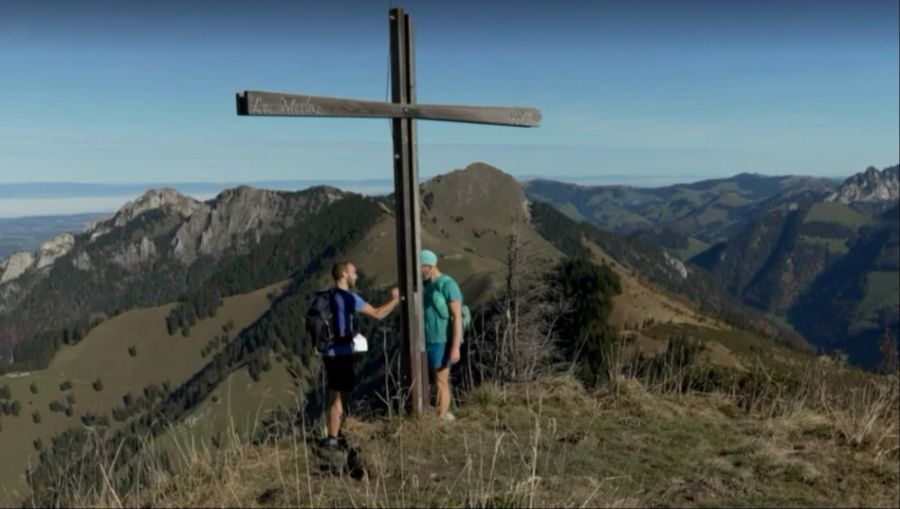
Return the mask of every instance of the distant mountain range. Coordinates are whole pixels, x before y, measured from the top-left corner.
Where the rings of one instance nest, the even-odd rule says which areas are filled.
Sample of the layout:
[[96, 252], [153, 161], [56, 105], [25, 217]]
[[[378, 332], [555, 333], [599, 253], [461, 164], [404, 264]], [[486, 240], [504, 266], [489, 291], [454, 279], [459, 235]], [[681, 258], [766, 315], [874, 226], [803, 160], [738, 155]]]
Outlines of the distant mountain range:
[[[365, 232], [370, 221], [384, 221], [382, 210], [389, 210], [382, 197], [365, 197], [324, 185], [295, 193], [242, 186], [224, 191], [211, 200], [199, 201], [170, 188], [150, 190], [124, 206], [114, 215], [95, 221], [82, 231], [62, 234], [44, 241], [37, 251], [17, 253], [0, 263], [0, 335], [11, 345], [49, 326], [62, 326], [94, 313], [106, 313], [174, 300], [238, 259], [255, 251], [267, 237], [284, 241], [284, 232], [292, 231], [302, 243], [317, 235], [337, 235], [341, 229], [320, 231], [321, 226], [306, 222], [329, 208], [357, 203], [368, 212], [347, 221], [354, 228]], [[510, 216], [509, 207], [526, 212], [527, 202], [522, 188], [513, 178], [485, 165], [474, 165], [466, 170], [437, 177], [423, 185], [423, 240], [438, 245], [451, 238], [457, 255], [470, 260], [457, 268], [480, 293], [491, 287], [486, 276], [497, 273], [505, 256], [508, 230], [518, 223], [527, 223], [526, 216]], [[667, 259], [662, 249], [601, 232], [586, 231], [576, 235], [590, 235], [599, 248], [653, 283], [704, 304], [708, 309], [723, 311], [739, 304], [728, 300], [723, 292], [708, 287], [712, 280], [700, 271], [694, 275], [678, 259]], [[377, 260], [367, 255], [369, 270], [378, 275], [392, 274], [395, 269], [389, 242]], [[561, 252], [544, 238], [559, 233], [547, 230], [542, 235], [525, 226], [518, 229], [537, 239], [533, 243], [558, 256]], [[277, 281], [262, 278], [244, 289], [249, 290]], [[247, 270], [272, 270], [271, 260]], [[765, 321], [753, 317], [759, 327], [766, 329]], [[279, 277], [287, 277], [292, 273], [286, 266]], [[499, 197], [512, 193], [506, 200]]]
[[878, 339], [888, 330], [897, 338], [900, 300], [900, 272], [898, 246], [898, 165], [881, 170], [870, 168], [839, 183], [826, 179], [807, 177], [769, 177], [744, 173], [730, 178], [650, 189], [616, 186], [587, 187], [549, 181], [532, 181], [525, 185], [530, 198], [549, 202], [567, 215], [664, 248], [695, 265], [710, 270], [729, 291], [744, 302], [795, 329], [814, 344], [826, 350], [842, 349], [856, 363], [872, 367], [878, 359]]
[[661, 236], [667, 238], [668, 247], [688, 257], [701, 251], [712, 244], [727, 239], [753, 220], [771, 209], [816, 199], [837, 190], [838, 183], [830, 179], [812, 177], [780, 176], [773, 177], [756, 174], [740, 174], [733, 177], [655, 188], [640, 188], [628, 186], [582, 186], [547, 180], [534, 180], [526, 183], [525, 187], [530, 198], [551, 203], [573, 219], [587, 221], [621, 234], [645, 236], [650, 239]]
[[[201, 200], [211, 198], [224, 190], [244, 185], [236, 183], [169, 183], [124, 184], [69, 183], [33, 183], [0, 184], [0, 260], [17, 251], [35, 251], [42, 241], [64, 232], [79, 233], [87, 221], [113, 212], [130, 200], [150, 189], [169, 188]], [[290, 180], [253, 182], [245, 185], [257, 188], [290, 191], [301, 190], [324, 185], [368, 195], [384, 195], [392, 193], [393, 183], [388, 179], [365, 179], [361, 180]], [[638, 176], [605, 174], [594, 176], [577, 176], [557, 177], [555, 182], [535, 176], [525, 176], [518, 178], [525, 186], [532, 189], [535, 197], [540, 197], [539, 187], [546, 184], [566, 182], [578, 189], [578, 184], [595, 184], [605, 182], [644, 182], [648, 184], [662, 180], [671, 180], [673, 176]], [[687, 249], [681, 249], [675, 244], [687, 242], [686, 238], [667, 235], [670, 248], [692, 254], [709, 245], [693, 242]], [[618, 189], [631, 189], [638, 195], [646, 194], [659, 195], [680, 185], [661, 188], [614, 186]], [[687, 188], [700, 188], [733, 179], [719, 179], [682, 185]], [[578, 219], [585, 216], [580, 212], [572, 214], [570, 209], [569, 215]], [[651, 231], [641, 231], [648, 238], [654, 235]], [[617, 221], [602, 221], [608, 227]], [[650, 214], [646, 221], [659, 219]], [[625, 225], [629, 224], [627, 218], [622, 218]], [[830, 179], [816, 179], [828, 183]], [[761, 181], [768, 177], [757, 176]]]
[[[620, 250], [623, 245], [655, 246], [674, 256], [685, 267], [701, 267], [712, 274], [732, 295], [826, 350], [842, 349], [856, 362], [871, 366], [877, 357], [876, 336], [897, 328], [898, 290], [896, 261], [898, 166], [878, 170], [872, 167], [839, 183], [827, 178], [751, 174], [655, 188], [620, 186], [584, 186], [536, 178], [520, 183], [530, 200], [549, 203], [573, 221], [589, 223], [614, 234], [609, 242], [620, 261], [629, 252]], [[256, 237], [280, 231], [281, 225], [270, 231], [267, 221], [277, 218], [283, 223], [292, 213], [300, 217], [310, 208], [304, 204], [273, 210], [258, 196], [304, 196], [332, 188], [320, 186], [298, 193], [276, 194], [244, 186], [226, 191], [205, 204], [171, 188], [146, 194], [117, 212], [117, 225], [130, 223], [122, 217], [140, 217], [144, 211], [176, 207], [184, 217], [192, 217], [195, 210], [212, 207], [220, 224], [257, 220]], [[45, 242], [64, 232], [80, 235], [87, 223], [101, 216], [88, 215], [0, 220], [0, 277], [6, 282], [36, 266], [47, 266], [56, 258], [56, 250], [73, 242], [66, 238]], [[251, 230], [243, 229], [203, 234], [202, 245], [184, 239], [200, 233], [180, 233], [178, 253], [194, 250], [191, 258], [208, 258], [213, 245], [225, 246]], [[71, 185], [68, 192], [93, 193], [143, 189], [130, 186]], [[56, 190], [40, 190], [37, 185], [22, 185], [15, 189], [18, 197], [65, 191], [70, 184], [59, 184]], [[135, 253], [116, 255], [123, 259], [138, 260], [153, 248], [145, 242]], [[183, 190], [199, 194], [216, 188], [214, 184], [185, 184]], [[274, 187], [304, 187], [313, 181], [271, 182]], [[223, 205], [224, 198], [243, 204], [241, 213]], [[645, 277], [657, 270], [655, 264], [647, 263], [638, 268]], [[824, 308], [830, 309], [829, 320], [810, 319]], [[356, 182], [361, 185], [386, 186], [388, 182], [375, 180]], [[0, 294], [0, 309], [10, 304], [9, 295]], [[697, 298], [696, 286], [680, 290]], [[600, 240], [605, 234], [582, 233]], [[97, 236], [97, 224], [87, 232]]]
[[[389, 179], [300, 179], [298, 180], [267, 180], [243, 182], [169, 182], [123, 183], [37, 182], [13, 183], [0, 183], [0, 200], [9, 199], [26, 199], [137, 196], [149, 189], [172, 188], [185, 195], [200, 196], [213, 196], [224, 190], [242, 185], [265, 189], [293, 191], [326, 185], [364, 194], [389, 194], [393, 189], [393, 181]], [[604, 183], [616, 183], [629, 182], [645, 188], [641, 183], [651, 185], [656, 182], [678, 180], [703, 181], [704, 177], [700, 175], [651, 175], [599, 174], [591, 175], [554, 176], [552, 180], [577, 184], [594, 185]], [[535, 175], [525, 175], [517, 178], [523, 182], [545, 180], [549, 178]], [[829, 179], [838, 182], [844, 179]]]

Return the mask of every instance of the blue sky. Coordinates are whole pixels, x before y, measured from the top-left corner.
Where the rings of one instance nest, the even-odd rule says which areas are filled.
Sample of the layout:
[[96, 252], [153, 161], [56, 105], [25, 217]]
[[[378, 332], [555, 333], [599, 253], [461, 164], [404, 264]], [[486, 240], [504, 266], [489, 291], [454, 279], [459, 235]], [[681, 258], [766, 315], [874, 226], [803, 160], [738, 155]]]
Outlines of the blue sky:
[[[582, 176], [622, 175], [675, 181], [724, 176], [746, 171], [837, 176], [897, 163], [899, 134], [898, 1], [596, 1], [440, 2], [412, 0], [402, 3], [416, 23], [419, 102], [535, 106], [543, 110], [543, 124], [538, 130], [419, 122], [420, 165], [423, 175], [438, 174], [482, 159], [515, 175]], [[252, 89], [381, 100], [387, 96], [387, 1], [60, 2], [3, 0], [0, 11], [0, 182], [229, 182], [310, 179], [380, 179], [392, 176], [388, 120], [245, 118], [234, 114], [234, 92]]]

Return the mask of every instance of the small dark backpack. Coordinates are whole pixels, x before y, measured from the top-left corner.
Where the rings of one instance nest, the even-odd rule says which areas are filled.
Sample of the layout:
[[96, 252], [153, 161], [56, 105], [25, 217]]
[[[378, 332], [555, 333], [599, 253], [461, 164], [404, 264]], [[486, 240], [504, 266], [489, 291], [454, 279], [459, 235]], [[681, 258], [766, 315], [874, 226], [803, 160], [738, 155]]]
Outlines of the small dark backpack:
[[336, 336], [335, 325], [335, 302], [339, 290], [333, 289], [317, 292], [312, 297], [305, 319], [306, 330], [314, 346], [321, 352], [325, 352], [337, 344], [349, 342], [355, 334], [355, 320], [353, 316], [349, 316], [349, 321], [346, 325], [346, 334], [340, 338]]
[[333, 330], [334, 316], [332, 303], [333, 299], [333, 290], [316, 292], [310, 302], [310, 303], [305, 319], [305, 326], [310, 339], [314, 346], [320, 351], [324, 351], [332, 347], [334, 343], [334, 334]]

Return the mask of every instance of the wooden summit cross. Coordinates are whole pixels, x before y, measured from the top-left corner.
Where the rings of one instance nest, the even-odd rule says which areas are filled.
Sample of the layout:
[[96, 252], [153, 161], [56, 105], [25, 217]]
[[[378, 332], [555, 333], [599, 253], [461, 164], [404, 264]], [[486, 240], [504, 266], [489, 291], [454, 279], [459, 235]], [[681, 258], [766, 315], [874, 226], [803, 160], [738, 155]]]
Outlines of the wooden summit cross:
[[540, 111], [533, 108], [431, 105], [416, 103], [413, 26], [409, 16], [398, 7], [389, 11], [392, 102], [367, 101], [255, 91], [237, 93], [237, 115], [262, 116], [289, 116], [391, 118], [392, 124], [399, 288], [401, 296], [401, 335], [403, 342], [404, 392], [409, 395], [408, 405], [413, 413], [421, 414], [425, 408], [428, 395], [427, 367], [424, 351], [420, 259], [420, 209], [417, 160], [416, 119], [528, 127], [537, 127], [540, 121]]

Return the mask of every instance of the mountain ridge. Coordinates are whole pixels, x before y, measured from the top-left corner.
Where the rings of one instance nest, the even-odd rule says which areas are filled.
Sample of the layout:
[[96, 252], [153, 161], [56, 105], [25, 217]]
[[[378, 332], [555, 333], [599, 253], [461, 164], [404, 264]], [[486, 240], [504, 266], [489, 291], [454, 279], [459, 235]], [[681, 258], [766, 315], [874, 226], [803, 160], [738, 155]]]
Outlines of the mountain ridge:
[[[756, 174], [739, 174], [732, 177], [652, 188], [639, 188], [631, 186], [583, 186], [546, 180], [531, 181], [525, 187], [530, 198], [551, 203], [575, 220], [586, 220], [620, 234], [629, 235], [652, 230], [667, 229], [690, 235], [703, 242], [710, 244], [724, 240], [732, 232], [752, 221], [755, 215], [754, 207], [780, 196], [791, 197], [793, 192], [801, 190], [823, 196], [837, 188], [837, 183], [824, 178], [795, 176], [767, 176]], [[803, 199], [798, 195], [791, 198], [795, 201]]]
[[849, 355], [851, 361], [873, 368], [879, 360], [878, 343], [886, 330], [894, 334], [900, 331], [898, 281], [900, 274], [898, 247], [898, 165], [880, 171], [872, 168], [850, 177], [832, 194], [793, 208], [772, 208], [731, 239], [695, 256], [690, 261], [713, 272], [733, 294], [761, 310], [782, 316], [817, 346], [829, 351], [839, 349]]
[[[15, 343], [49, 325], [45, 320], [37, 321], [37, 316], [58, 314], [50, 324], [60, 327], [89, 313], [105, 317], [136, 305], [147, 306], [173, 300], [201, 284], [233, 260], [268, 242], [275, 249], [279, 234], [303, 226], [302, 222], [351, 198], [383, 212], [390, 211], [385, 198], [366, 198], [325, 186], [295, 192], [273, 191], [241, 186], [202, 202], [168, 189], [149, 190], [113, 215], [94, 222], [50, 263], [38, 270], [32, 266], [0, 286], [0, 334]], [[433, 246], [453, 264], [455, 259], [468, 260], [456, 268], [480, 294], [492, 288], [491, 275], [503, 267], [510, 229], [514, 227], [547, 258], [560, 257], [559, 252], [528, 226], [531, 220], [529, 201], [523, 189], [512, 177], [485, 163], [476, 163], [422, 183], [424, 244]], [[381, 274], [393, 273], [390, 237], [383, 239]], [[117, 281], [117, 293], [107, 296], [98, 284], [109, 277]], [[682, 262], [660, 256], [663, 264], [687, 274]], [[251, 290], [246, 284], [218, 282], [229, 287]], [[281, 278], [289, 276], [289, 266], [279, 269]], [[18, 309], [19, 322], [11, 321], [10, 313]], [[204, 298], [211, 303], [222, 297], [211, 294]], [[260, 287], [275, 281], [259, 279]], [[248, 274], [259, 268], [247, 265]], [[370, 220], [377, 225], [377, 213]], [[457, 246], [449, 252], [446, 245]]]

